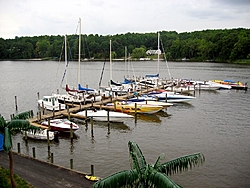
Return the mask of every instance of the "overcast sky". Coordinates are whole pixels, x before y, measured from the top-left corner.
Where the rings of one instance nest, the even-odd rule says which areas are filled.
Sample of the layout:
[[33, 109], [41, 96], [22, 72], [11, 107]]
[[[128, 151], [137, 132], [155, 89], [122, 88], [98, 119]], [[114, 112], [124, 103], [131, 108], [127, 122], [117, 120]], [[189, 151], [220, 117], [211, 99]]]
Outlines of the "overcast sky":
[[82, 28], [81, 26], [82, 34], [94, 34], [105, 35], [124, 34], [128, 32], [145, 33], [149, 32], [166, 31], [188, 32], [212, 29], [250, 28], [250, 0], [0, 0], [0, 37], [5, 39], [10, 38], [25, 36], [56, 35], [75, 34], [79, 18], [81, 18]]

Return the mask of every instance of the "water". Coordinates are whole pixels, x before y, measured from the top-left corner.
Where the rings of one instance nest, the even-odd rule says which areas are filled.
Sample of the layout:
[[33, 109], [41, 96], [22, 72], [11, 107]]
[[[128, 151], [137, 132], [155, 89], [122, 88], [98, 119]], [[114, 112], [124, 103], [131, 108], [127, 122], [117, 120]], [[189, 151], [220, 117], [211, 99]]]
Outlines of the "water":
[[[104, 177], [121, 170], [130, 169], [130, 164], [127, 144], [129, 140], [133, 140], [138, 144], [142, 151], [147, 163], [154, 163], [159, 155], [163, 154], [165, 158], [162, 162], [197, 152], [202, 152], [206, 158], [206, 162], [201, 166], [180, 174], [171, 176], [171, 178], [184, 187], [250, 187], [250, 143], [249, 92], [229, 90], [212, 92], [206, 91], [196, 92], [196, 99], [188, 104], [178, 104], [169, 108], [165, 111], [152, 115], [139, 115], [137, 122], [130, 121], [117, 125], [112, 125], [110, 135], [105, 123], [94, 123], [94, 138], [91, 137], [90, 128], [80, 124], [80, 129], [75, 133], [77, 137], [72, 144], [68, 136], [60, 136], [60, 143], [51, 143], [51, 151], [54, 155], [54, 163], [61, 166], [70, 167], [70, 159], [74, 159], [74, 169], [89, 173], [91, 164], [95, 165], [95, 175]], [[0, 81], [1, 101], [0, 112], [7, 120], [15, 111], [14, 96], [17, 96], [18, 111], [22, 112], [31, 109], [37, 112], [37, 91], [41, 96], [48, 95], [58, 90], [64, 69], [64, 63], [44, 61], [1, 61], [0, 66]], [[230, 79], [249, 83], [250, 66], [242, 65], [232, 65], [216, 63], [206, 63], [168, 62], [172, 78], [190, 78], [199, 80], [220, 79]], [[125, 71], [124, 62], [113, 62], [113, 80], [122, 81], [125, 74], [145, 75], [147, 73], [156, 73], [156, 62], [134, 62], [129, 72]], [[81, 66], [81, 83], [97, 89], [104, 62], [84, 62]], [[13, 137], [13, 150], [17, 152], [17, 143], [21, 142], [21, 153], [32, 156], [32, 147], [36, 147], [36, 157], [49, 162], [46, 142], [30, 141], [26, 146], [20, 134]], [[69, 85], [77, 85], [77, 62], [71, 62], [67, 78]], [[109, 63], [106, 63], [102, 84], [107, 85], [110, 76], [109, 71]], [[160, 77], [169, 77], [165, 61], [160, 63]]]

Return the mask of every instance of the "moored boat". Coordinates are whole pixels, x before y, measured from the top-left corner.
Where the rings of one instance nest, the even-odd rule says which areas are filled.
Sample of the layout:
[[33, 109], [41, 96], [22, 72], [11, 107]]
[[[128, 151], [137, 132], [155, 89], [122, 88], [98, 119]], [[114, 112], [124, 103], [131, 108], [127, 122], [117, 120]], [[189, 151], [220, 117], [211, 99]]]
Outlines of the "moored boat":
[[231, 86], [231, 89], [242, 90], [247, 90], [248, 88], [247, 83], [244, 84], [241, 82], [240, 81], [236, 82], [232, 80], [211, 80], [214, 82], [219, 83], [223, 85]]
[[41, 107], [46, 108], [44, 109], [52, 111], [54, 110], [56, 111], [65, 109], [65, 104], [63, 104], [59, 103], [58, 98], [59, 97], [53, 96], [43, 96], [43, 98], [38, 100], [38, 105]]
[[115, 110], [119, 112], [130, 113], [139, 113], [152, 114], [157, 112], [163, 109], [163, 107], [162, 106], [146, 104], [143, 104], [129, 103], [123, 101], [121, 102], [116, 101], [113, 105], [114, 105]]
[[43, 121], [41, 124], [44, 126], [50, 127], [51, 132], [52, 131], [65, 132], [70, 132], [72, 128], [72, 130], [73, 132], [79, 129], [79, 126], [76, 124], [66, 119], [52, 119], [54, 120], [50, 120], [50, 124], [49, 126], [49, 121]]
[[151, 100], [144, 100], [138, 101], [140, 100], [140, 98], [137, 102], [136, 99], [135, 97], [133, 101], [133, 99], [130, 100], [129, 98], [127, 102], [133, 104], [135, 103], [140, 104], [147, 104], [152, 105], [163, 106], [161, 107], [166, 108], [174, 105], [171, 103], [161, 101]]
[[86, 116], [86, 114], [88, 118], [91, 117], [93, 117], [94, 120], [99, 121], [108, 121], [108, 120], [112, 122], [122, 122], [126, 120], [126, 119], [130, 119], [134, 117], [134, 116], [127, 114], [119, 112], [108, 111], [104, 110], [98, 110], [94, 109], [92, 110], [83, 111], [76, 113], [79, 115]]
[[157, 101], [162, 101], [166, 102], [173, 103], [188, 102], [195, 99], [196, 97], [184, 95], [179, 94], [179, 93], [163, 91], [164, 92], [157, 92], [148, 94], [148, 96], [153, 98]]
[[55, 136], [55, 132], [48, 131], [48, 129], [43, 129], [45, 130], [40, 130], [39, 132], [39, 130], [35, 132], [30, 131], [26, 131], [26, 133], [24, 132], [28, 138], [39, 140], [54, 140]]

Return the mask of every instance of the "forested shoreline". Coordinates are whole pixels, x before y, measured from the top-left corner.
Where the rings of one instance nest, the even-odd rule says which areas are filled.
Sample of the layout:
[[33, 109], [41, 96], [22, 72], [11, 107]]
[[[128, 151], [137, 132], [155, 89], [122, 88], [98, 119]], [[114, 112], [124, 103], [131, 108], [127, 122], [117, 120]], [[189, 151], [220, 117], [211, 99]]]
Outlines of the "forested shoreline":
[[[227, 29], [207, 30], [190, 32], [178, 33], [174, 31], [160, 31], [160, 38], [161, 43], [160, 47], [161, 51], [166, 53], [160, 57], [168, 60], [177, 61], [183, 59], [193, 61], [204, 61], [227, 62], [250, 62], [250, 29], [240, 28], [235, 29]], [[104, 35], [92, 34], [88, 35], [82, 34], [82, 40], [81, 59], [98, 60], [109, 59], [109, 54], [110, 40], [112, 40], [112, 57], [116, 59], [120, 59], [125, 57], [125, 48], [126, 46], [128, 56], [134, 59], [149, 57], [147, 58], [154, 58], [145, 54], [147, 50], [157, 50], [158, 46], [157, 36], [157, 32], [153, 33], [131, 33], [102, 36]], [[31, 59], [54, 60], [64, 57], [64, 36], [59, 35], [55, 36], [42, 35], [44, 36], [22, 37], [15, 37], [15, 39], [6, 39], [0, 38], [0, 60], [14, 60]], [[70, 59], [77, 59], [78, 53], [78, 35], [67, 35], [67, 44]]]

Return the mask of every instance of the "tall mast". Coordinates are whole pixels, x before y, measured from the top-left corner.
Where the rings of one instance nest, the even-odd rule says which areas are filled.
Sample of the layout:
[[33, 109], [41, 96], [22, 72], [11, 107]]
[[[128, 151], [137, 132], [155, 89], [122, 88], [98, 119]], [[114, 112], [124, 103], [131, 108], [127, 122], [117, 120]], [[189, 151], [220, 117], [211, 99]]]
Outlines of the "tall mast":
[[158, 58], [157, 57], [158, 61], [157, 70], [157, 74], [159, 74], [159, 64], [160, 50], [160, 34], [158, 31], [158, 48], [157, 52]]
[[78, 84], [80, 84], [80, 68], [81, 54], [81, 18], [79, 18], [79, 50], [78, 54], [79, 52], [78, 57]]
[[112, 47], [111, 43], [111, 39], [110, 41], [110, 82], [112, 79], [112, 53], [111, 55], [112, 50], [111, 47]]
[[127, 46], [125, 46], [125, 65], [126, 75], [124, 76], [128, 76], [128, 71], [127, 58]]
[[[65, 34], [65, 69], [67, 66], [67, 38]], [[66, 84], [67, 82], [67, 75], [66, 77]]]

